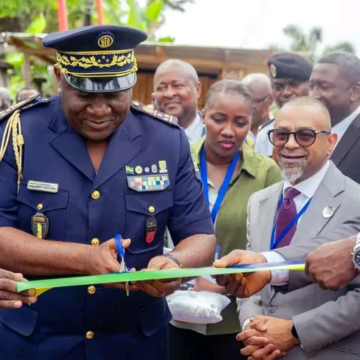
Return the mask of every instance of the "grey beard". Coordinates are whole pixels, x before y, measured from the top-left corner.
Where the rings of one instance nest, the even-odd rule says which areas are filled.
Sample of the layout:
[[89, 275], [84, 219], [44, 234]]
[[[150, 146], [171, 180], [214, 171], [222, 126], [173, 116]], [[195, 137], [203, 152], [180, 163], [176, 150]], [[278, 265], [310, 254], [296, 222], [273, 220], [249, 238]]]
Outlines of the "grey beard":
[[[303, 174], [307, 164], [299, 164], [299, 165], [296, 169], [296, 171], [293, 167], [289, 167], [284, 164], [280, 162], [279, 161], [279, 166], [281, 170], [282, 175], [285, 180], [292, 184], [293, 183], [300, 178]], [[289, 170], [294, 170], [292, 171], [287, 171]]]

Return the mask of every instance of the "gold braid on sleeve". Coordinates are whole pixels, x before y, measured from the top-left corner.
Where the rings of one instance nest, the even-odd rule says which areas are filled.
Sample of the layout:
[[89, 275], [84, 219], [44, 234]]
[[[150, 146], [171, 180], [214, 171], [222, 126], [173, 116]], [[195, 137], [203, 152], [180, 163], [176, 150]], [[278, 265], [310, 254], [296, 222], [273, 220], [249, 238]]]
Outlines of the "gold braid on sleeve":
[[9, 145], [10, 139], [12, 137], [12, 142], [13, 148], [17, 169], [18, 176], [17, 185], [17, 189], [19, 190], [21, 178], [22, 178], [22, 159], [24, 140], [21, 130], [20, 111], [18, 110], [13, 113], [13, 114], [9, 119], [4, 131], [4, 134], [1, 142], [0, 151], [0, 162], [1, 162]]

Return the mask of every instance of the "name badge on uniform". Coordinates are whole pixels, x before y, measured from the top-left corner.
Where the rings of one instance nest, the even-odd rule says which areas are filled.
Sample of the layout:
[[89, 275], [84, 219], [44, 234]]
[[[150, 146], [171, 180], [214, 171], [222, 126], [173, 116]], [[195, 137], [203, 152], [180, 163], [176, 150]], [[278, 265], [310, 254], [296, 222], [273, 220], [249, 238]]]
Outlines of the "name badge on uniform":
[[41, 182], [37, 181], [29, 180], [27, 184], [27, 188], [28, 190], [53, 193], [58, 193], [59, 188], [59, 184], [55, 183]]
[[47, 217], [42, 213], [38, 212], [31, 218], [31, 225], [32, 231], [35, 236], [40, 239], [44, 239], [47, 235], [49, 230], [49, 221]]
[[154, 175], [132, 176], [128, 176], [127, 179], [128, 187], [133, 190], [140, 192], [160, 191], [166, 189], [170, 184], [168, 173], [163, 175]]

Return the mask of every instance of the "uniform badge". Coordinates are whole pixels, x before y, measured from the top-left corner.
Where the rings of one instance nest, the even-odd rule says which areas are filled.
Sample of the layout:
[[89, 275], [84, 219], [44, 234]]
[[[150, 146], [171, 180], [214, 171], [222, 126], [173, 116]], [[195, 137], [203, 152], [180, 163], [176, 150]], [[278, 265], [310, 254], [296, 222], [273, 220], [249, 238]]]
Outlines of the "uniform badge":
[[31, 218], [31, 225], [32, 231], [35, 236], [40, 239], [44, 239], [47, 235], [49, 230], [49, 221], [47, 217], [42, 213], [38, 212]]
[[138, 174], [142, 174], [143, 170], [141, 166], [136, 166], [135, 169], [135, 173]]
[[332, 207], [334, 206], [328, 205], [330, 206], [325, 207], [322, 213], [323, 217], [326, 219], [331, 218], [335, 212], [336, 208]]
[[127, 179], [128, 187], [133, 190], [139, 192], [161, 191], [169, 187], [170, 183], [168, 173], [163, 175], [158, 175], [128, 176]]
[[158, 171], [157, 167], [154, 163], [151, 167], [151, 172], [153, 173], [157, 173]]
[[149, 173], [150, 171], [149, 167], [145, 167], [145, 170], [144, 168], [145, 173]]
[[270, 73], [273, 78], [276, 78], [277, 72], [277, 70], [274, 64], [271, 64], [270, 67]]
[[157, 226], [157, 221], [155, 217], [153, 216], [151, 216], [147, 218], [146, 223], [146, 243], [151, 244], [153, 241], [155, 237]]
[[126, 166], [125, 169], [127, 174], [132, 174], [133, 176], [134, 172], [134, 168], [129, 166]]
[[59, 184], [55, 183], [41, 182], [37, 181], [29, 180], [27, 184], [27, 189], [29, 190], [36, 191], [53, 193], [57, 193], [59, 189]]
[[114, 37], [111, 33], [107, 33], [103, 35], [102, 35], [98, 38], [97, 43], [100, 48], [110, 48], [114, 41]]
[[165, 173], [169, 172], [167, 170], [167, 166], [166, 161], [162, 160], [160, 161], [159, 162], [159, 173]]

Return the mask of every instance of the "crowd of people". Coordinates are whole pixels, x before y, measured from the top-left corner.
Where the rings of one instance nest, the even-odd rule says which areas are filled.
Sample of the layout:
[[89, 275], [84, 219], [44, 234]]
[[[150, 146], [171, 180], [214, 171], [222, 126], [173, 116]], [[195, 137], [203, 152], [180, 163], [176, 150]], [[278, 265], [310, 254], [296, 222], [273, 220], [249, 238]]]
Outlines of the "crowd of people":
[[[202, 90], [196, 69], [184, 60], [168, 59], [156, 67], [151, 106], [132, 100], [131, 88], [135, 85], [137, 67], [133, 49], [147, 37], [142, 31], [131, 28], [103, 25], [50, 34], [43, 39], [43, 45], [57, 50], [57, 61], [54, 70], [58, 85], [58, 94], [48, 99], [42, 98], [35, 89], [25, 88], [18, 93], [14, 105], [6, 89], [0, 88], [0, 352], [2, 360], [112, 359], [148, 360], [275, 359], [358, 359], [360, 352], [360, 327], [355, 319], [360, 313], [360, 286], [358, 278], [360, 267], [360, 172], [356, 160], [360, 147], [360, 59], [350, 53], [336, 53], [322, 57], [314, 66], [302, 56], [290, 53], [279, 53], [268, 59], [268, 74], [249, 74], [241, 80], [223, 79], [212, 84], [206, 95], [204, 109], [199, 109], [198, 100]], [[52, 289], [37, 298], [33, 290], [17, 294], [17, 281], [64, 276], [105, 274], [120, 271], [120, 260], [114, 234], [121, 234], [127, 268], [135, 270], [209, 266], [224, 267], [241, 264], [278, 263], [293, 260], [306, 260], [306, 271], [273, 270], [208, 278], [161, 280], [109, 285]], [[230, 299], [219, 323], [172, 320], [166, 299], [176, 292], [206, 292]], [[272, 115], [274, 103], [279, 111]]]

